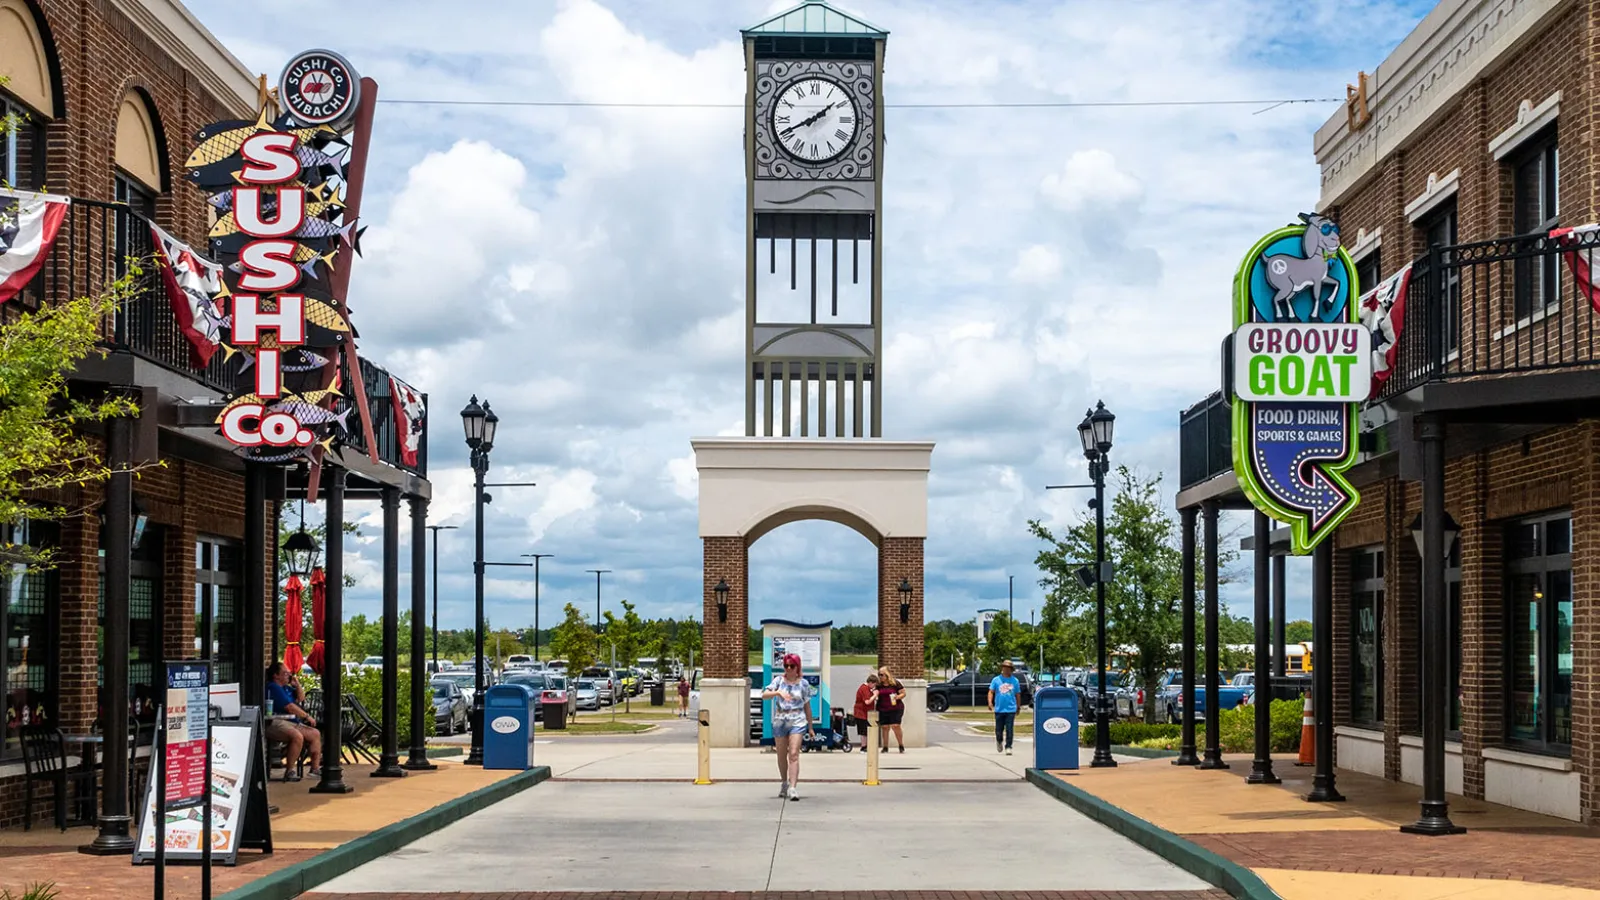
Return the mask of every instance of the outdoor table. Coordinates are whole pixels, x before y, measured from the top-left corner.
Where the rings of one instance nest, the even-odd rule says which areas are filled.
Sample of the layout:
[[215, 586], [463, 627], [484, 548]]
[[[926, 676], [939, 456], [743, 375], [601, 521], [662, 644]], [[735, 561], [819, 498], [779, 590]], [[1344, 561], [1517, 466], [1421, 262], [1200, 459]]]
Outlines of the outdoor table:
[[[97, 770], [99, 748], [104, 742], [104, 735], [96, 734], [64, 734], [64, 742], [69, 745], [78, 745], [82, 747], [80, 769], [85, 772], [93, 773]], [[96, 820], [95, 809], [97, 779], [92, 773], [87, 782], [92, 786], [86, 793], [80, 781], [78, 795], [74, 801], [79, 810], [78, 820], [85, 823], [92, 823]]]

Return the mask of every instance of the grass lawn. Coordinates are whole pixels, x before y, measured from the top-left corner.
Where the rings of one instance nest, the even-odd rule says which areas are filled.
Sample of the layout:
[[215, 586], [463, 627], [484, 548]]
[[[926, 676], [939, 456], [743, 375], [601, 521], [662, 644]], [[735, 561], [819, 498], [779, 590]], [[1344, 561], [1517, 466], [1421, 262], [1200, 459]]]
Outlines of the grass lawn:
[[[832, 665], [877, 665], [877, 656], [873, 654], [842, 654], [834, 653], [831, 658]], [[753, 651], [748, 654], [748, 666], [757, 668], [763, 664], [762, 653], [758, 651]]]
[[[984, 708], [977, 710], [951, 710], [937, 714], [947, 719], [961, 721], [986, 722], [993, 723], [993, 713]], [[1019, 724], [1025, 721], [1031, 722], [1033, 718], [1033, 713], [1031, 709], [1024, 709], [1018, 713], [1016, 720]]]
[[552, 735], [564, 733], [574, 735], [614, 734], [636, 734], [651, 729], [655, 725], [648, 723], [620, 721], [612, 722], [609, 718], [599, 719], [592, 718], [567, 722], [565, 729], [553, 731], [541, 728], [542, 733]]

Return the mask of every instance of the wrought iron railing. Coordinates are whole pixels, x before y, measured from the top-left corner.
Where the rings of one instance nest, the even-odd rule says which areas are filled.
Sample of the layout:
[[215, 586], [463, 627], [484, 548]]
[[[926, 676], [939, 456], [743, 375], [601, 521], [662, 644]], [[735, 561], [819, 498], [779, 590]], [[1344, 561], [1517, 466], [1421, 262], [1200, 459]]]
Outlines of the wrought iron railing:
[[[103, 344], [113, 350], [130, 353], [225, 394], [250, 385], [239, 380], [249, 375], [237, 358], [218, 351], [205, 367], [196, 366], [189, 342], [180, 331], [164, 287], [149, 220], [123, 204], [73, 198], [53, 249], [36, 277], [16, 299], [13, 314], [38, 307], [41, 303], [102, 294], [135, 269], [128, 288], [105, 325]], [[380, 459], [394, 467], [424, 475], [426, 471], [426, 438], [424, 434], [415, 465], [405, 465], [394, 414], [388, 370], [363, 360], [361, 364]], [[352, 383], [347, 371], [340, 382], [347, 387], [338, 405], [351, 405], [348, 435], [353, 452], [366, 453], [366, 443], [348, 386]]]
[[1430, 382], [1475, 377], [1493, 377], [1600, 364], [1600, 355], [1595, 348], [1598, 313], [1571, 265], [1574, 254], [1586, 270], [1589, 252], [1600, 256], [1600, 230], [1557, 238], [1536, 234], [1431, 249], [1414, 263], [1392, 372], [1375, 399], [1384, 400]]
[[1220, 390], [1180, 413], [1180, 489], [1186, 489], [1232, 469], [1231, 432], [1231, 407]]

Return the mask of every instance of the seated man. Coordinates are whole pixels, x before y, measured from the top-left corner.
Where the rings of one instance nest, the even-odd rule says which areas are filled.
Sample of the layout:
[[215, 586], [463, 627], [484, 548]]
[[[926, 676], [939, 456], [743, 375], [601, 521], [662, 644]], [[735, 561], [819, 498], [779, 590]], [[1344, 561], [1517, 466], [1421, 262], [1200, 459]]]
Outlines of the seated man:
[[310, 747], [312, 766], [311, 775], [320, 775], [321, 750], [321, 736], [315, 721], [300, 704], [304, 696], [297, 679], [282, 662], [274, 662], [267, 671], [266, 696], [271, 702], [273, 716], [289, 715], [286, 719], [274, 718], [269, 720], [266, 729], [267, 739], [271, 742], [281, 742], [286, 745], [283, 780], [287, 782], [301, 780], [295, 768], [303, 747]]

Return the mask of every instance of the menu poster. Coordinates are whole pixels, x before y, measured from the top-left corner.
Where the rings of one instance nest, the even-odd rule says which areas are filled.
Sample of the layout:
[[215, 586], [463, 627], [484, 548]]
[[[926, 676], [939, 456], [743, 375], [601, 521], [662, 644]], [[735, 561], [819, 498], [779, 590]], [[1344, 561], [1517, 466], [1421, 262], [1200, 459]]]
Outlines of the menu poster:
[[[235, 866], [241, 847], [258, 848], [271, 853], [270, 824], [268, 820], [263, 749], [261, 743], [259, 708], [247, 707], [240, 720], [211, 722], [211, 780], [209, 789], [212, 805], [210, 844], [214, 862]], [[181, 809], [169, 809], [165, 814], [164, 837], [166, 861], [201, 861], [202, 808], [193, 806]], [[155, 860], [155, 815], [157, 796], [155, 780], [151, 780], [133, 859], [135, 865]]]
[[209, 664], [204, 662], [167, 663], [168, 682], [165, 725], [166, 733], [165, 778], [167, 784], [165, 797], [166, 809], [171, 810], [202, 805], [204, 798], [205, 772], [205, 752], [209, 721]]
[[783, 656], [792, 653], [800, 657], [803, 670], [819, 670], [822, 664], [821, 637], [816, 635], [773, 636], [773, 670], [781, 673]]

